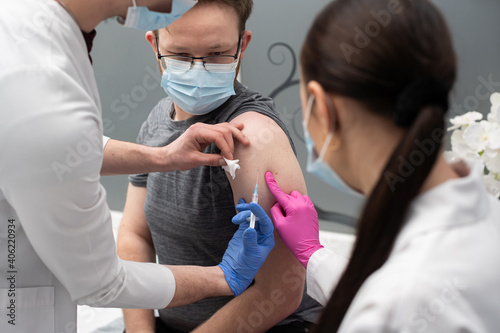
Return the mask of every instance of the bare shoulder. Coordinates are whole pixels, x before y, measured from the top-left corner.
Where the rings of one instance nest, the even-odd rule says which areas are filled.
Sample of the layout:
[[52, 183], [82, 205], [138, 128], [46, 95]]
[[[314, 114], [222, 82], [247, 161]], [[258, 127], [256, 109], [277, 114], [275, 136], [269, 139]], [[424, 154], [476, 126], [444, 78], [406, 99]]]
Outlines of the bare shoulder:
[[267, 171], [272, 172], [278, 183], [282, 187], [284, 191], [290, 193], [294, 189], [306, 195], [306, 189], [304, 180], [301, 169], [289, 141], [287, 136], [283, 130], [274, 120], [267, 116], [256, 112], [247, 112], [234, 119], [231, 123], [242, 123], [245, 125], [243, 132], [250, 141], [250, 146], [245, 146], [236, 144], [234, 154], [235, 158], [240, 160], [240, 165], [241, 169], [237, 171], [235, 180], [230, 179], [231, 184], [233, 191], [235, 202], [239, 199], [244, 197], [247, 202], [251, 197], [252, 191], [258, 178], [259, 190], [259, 201], [266, 211], [270, 208], [275, 201], [267, 187], [264, 176]]
[[254, 149], [271, 143], [275, 144], [283, 142], [289, 145], [288, 139], [285, 133], [282, 129], [272, 118], [260, 113], [251, 111], [253, 112], [247, 112], [237, 117], [230, 122], [233, 123], [242, 123], [246, 126], [243, 130], [245, 135], [249, 136], [253, 139]]
[[257, 112], [247, 112], [235, 118], [232, 122], [237, 123], [244, 123], [243, 133], [248, 137], [251, 143], [250, 146], [237, 145], [235, 148], [235, 153], [240, 153], [262, 158], [266, 156], [269, 162], [277, 160], [280, 158], [295, 159], [294, 153], [287, 136], [283, 130], [274, 120], [267, 116]]

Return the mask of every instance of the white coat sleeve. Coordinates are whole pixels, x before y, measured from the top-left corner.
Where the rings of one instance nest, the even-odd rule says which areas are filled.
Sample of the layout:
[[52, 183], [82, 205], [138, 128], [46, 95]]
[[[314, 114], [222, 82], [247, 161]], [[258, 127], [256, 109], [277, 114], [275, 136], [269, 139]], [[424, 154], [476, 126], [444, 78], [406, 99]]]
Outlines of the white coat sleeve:
[[322, 248], [314, 253], [310, 258], [307, 267], [307, 294], [316, 300], [325, 307], [328, 302], [332, 293], [347, 265], [348, 260], [327, 248]]
[[0, 149], [3, 156], [0, 162], [0, 187], [6, 199], [15, 210], [21, 225], [34, 249], [44, 263], [69, 292], [73, 301], [93, 306], [137, 308], [162, 308], [169, 304], [175, 292], [175, 282], [172, 272], [167, 268], [158, 264], [138, 263], [121, 260], [117, 255], [113, 236], [110, 212], [106, 202], [106, 193], [100, 182], [100, 174], [103, 152], [103, 140], [100, 110], [92, 98], [73, 78], [56, 68], [44, 66], [35, 66], [2, 76], [0, 98], [5, 105], [2, 111], [0, 141], [9, 143]]

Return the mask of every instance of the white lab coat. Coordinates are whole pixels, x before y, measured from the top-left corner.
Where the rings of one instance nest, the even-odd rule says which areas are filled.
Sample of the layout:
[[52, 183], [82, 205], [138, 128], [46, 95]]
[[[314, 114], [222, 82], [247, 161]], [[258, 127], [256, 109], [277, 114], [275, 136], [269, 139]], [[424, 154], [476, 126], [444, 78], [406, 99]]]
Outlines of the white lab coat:
[[[404, 226], [386, 263], [366, 280], [355, 297], [338, 332], [434, 332], [438, 333], [465, 332], [500, 332], [500, 202], [488, 194], [482, 181], [481, 166], [472, 164], [472, 170], [468, 176], [446, 182], [421, 195], [412, 203]], [[323, 304], [326, 304], [348, 261], [325, 248], [312, 255], [307, 268], [307, 281], [308, 293]]]
[[110, 212], [106, 203], [106, 194], [99, 181], [103, 154], [102, 121], [101, 108], [96, 84], [83, 37], [74, 19], [54, 0], [17, 0], [3, 2], [0, 13], [0, 100], [2, 104], [0, 112], [0, 332], [23, 332], [64, 333], [76, 331], [76, 303], [102, 307], [163, 308], [169, 303], [175, 293], [175, 281], [171, 270], [160, 265], [125, 261], [118, 259], [112, 231]]

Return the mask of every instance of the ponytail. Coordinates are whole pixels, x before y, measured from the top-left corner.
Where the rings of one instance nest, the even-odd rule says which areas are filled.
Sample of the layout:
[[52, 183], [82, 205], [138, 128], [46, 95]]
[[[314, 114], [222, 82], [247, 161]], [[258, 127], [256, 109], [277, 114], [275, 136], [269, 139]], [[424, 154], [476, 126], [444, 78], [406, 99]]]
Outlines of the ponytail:
[[[408, 208], [413, 199], [418, 195], [422, 185], [427, 178], [440, 154], [441, 140], [444, 133], [444, 118], [445, 108], [437, 106], [428, 106], [420, 110], [413, 124], [408, 130], [392, 155], [367, 202], [358, 225], [358, 230], [356, 240], [350, 261], [325, 309], [318, 325], [312, 332], [323, 333], [337, 331], [353, 299], [361, 286], [371, 274], [380, 268], [387, 260], [391, 252], [396, 239], [403, 225]], [[427, 147], [422, 149], [425, 142]]]

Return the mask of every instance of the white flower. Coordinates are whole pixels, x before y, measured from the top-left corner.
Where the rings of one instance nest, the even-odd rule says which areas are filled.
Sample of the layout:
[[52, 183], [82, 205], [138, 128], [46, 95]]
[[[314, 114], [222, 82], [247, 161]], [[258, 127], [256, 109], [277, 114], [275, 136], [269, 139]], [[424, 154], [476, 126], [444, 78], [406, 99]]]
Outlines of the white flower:
[[471, 148], [464, 139], [464, 131], [459, 129], [453, 131], [451, 138], [452, 151], [447, 151], [444, 155], [448, 163], [454, 163], [460, 160], [475, 161], [480, 161], [484, 169], [484, 162], [481, 157], [478, 151]]
[[459, 159], [472, 161], [473, 160], [479, 161], [483, 167], [484, 181], [488, 191], [497, 198], [500, 198], [500, 93], [493, 93], [490, 99], [492, 105], [491, 111], [488, 115], [487, 120], [483, 120], [483, 114], [473, 111], [449, 120], [453, 126], [447, 130], [452, 131], [451, 140], [452, 152], [444, 152], [448, 162], [451, 163]]
[[494, 123], [499, 123], [500, 125], [500, 93], [493, 93], [490, 99], [492, 105], [491, 107], [491, 111], [488, 115], [488, 121]]
[[451, 138], [451, 142], [452, 150], [456, 155], [459, 159], [475, 159], [476, 156], [479, 157], [478, 151], [470, 147], [464, 139], [464, 130], [458, 129], [452, 132]]
[[452, 118], [450, 121], [453, 126], [452, 126], [447, 130], [450, 131], [469, 126], [483, 119], [483, 115], [480, 113], [475, 111], [471, 111], [463, 115]]
[[484, 162], [479, 155], [480, 154], [473, 154], [471, 153], [464, 156], [460, 155], [455, 152], [451, 151], [444, 151], [443, 156], [448, 164], [453, 164], [457, 163], [461, 161], [466, 161], [476, 163], [482, 166], [483, 171], [485, 167], [485, 166]]
[[487, 191], [491, 194], [496, 198], [500, 198], [500, 181], [499, 181], [497, 176], [495, 175], [490, 174], [485, 176], [484, 177], [484, 181], [486, 185]]
[[500, 174], [500, 153], [497, 154], [497, 155], [493, 157], [486, 154], [483, 154], [482, 159], [483, 160], [486, 167], [489, 171], [491, 173]]
[[468, 146], [478, 153], [484, 152], [487, 156], [493, 157], [497, 156], [500, 148], [500, 124], [494, 123], [490, 123], [487, 121], [481, 121], [480, 123], [476, 123], [469, 126], [463, 133], [463, 138]]

